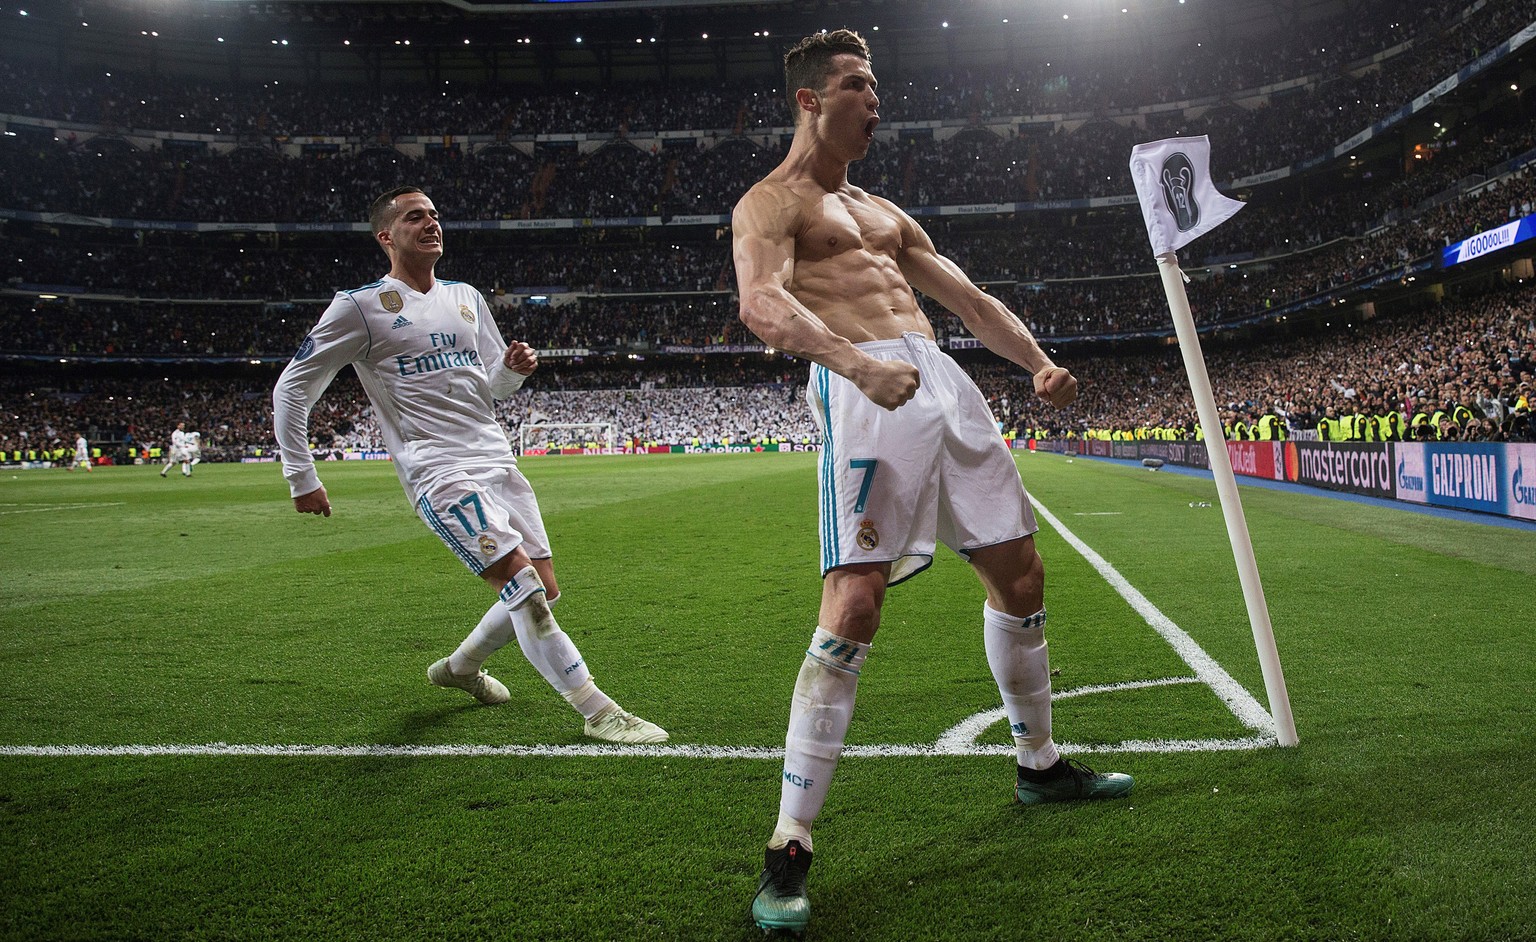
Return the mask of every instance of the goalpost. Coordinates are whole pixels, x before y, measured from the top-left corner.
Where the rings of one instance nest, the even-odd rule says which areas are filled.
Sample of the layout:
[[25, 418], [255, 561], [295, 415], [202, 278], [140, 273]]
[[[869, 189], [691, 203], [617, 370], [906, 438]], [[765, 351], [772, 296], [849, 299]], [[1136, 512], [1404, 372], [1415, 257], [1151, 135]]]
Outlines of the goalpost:
[[579, 436], [579, 444], [584, 447], [590, 440], [599, 442], [603, 453], [610, 454], [615, 451], [615, 435], [614, 426], [611, 422], [565, 423], [523, 423], [519, 428], [518, 439], [518, 455], [524, 455], [531, 444], [536, 444], [542, 437], [546, 442], [553, 437], [550, 433], [565, 430], [584, 430], [591, 433]]

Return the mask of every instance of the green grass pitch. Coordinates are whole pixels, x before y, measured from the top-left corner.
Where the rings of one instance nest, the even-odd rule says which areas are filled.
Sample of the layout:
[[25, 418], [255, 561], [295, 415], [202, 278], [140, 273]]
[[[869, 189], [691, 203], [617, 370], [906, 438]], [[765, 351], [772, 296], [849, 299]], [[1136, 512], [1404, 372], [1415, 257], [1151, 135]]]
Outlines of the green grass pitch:
[[[531, 458], [523, 464], [543, 503], [565, 599], [556, 612], [607, 692], [673, 733], [667, 748], [604, 755], [587, 748], [580, 721], [511, 646], [487, 665], [512, 691], [512, 702], [491, 709], [425, 683], [425, 666], [451, 650], [494, 598], [415, 518], [387, 462], [322, 465], [336, 514], [329, 520], [294, 514], [277, 466], [201, 465], [191, 480], [140, 468], [4, 473], [0, 494], [0, 940], [753, 940], [747, 909], [778, 802], [778, 762], [793, 681], [816, 618], [819, 587], [812, 455]], [[992, 723], [948, 751], [933, 746], [971, 718], [1001, 706], [980, 642], [981, 591], [963, 562], [942, 548], [932, 570], [893, 590], [861, 683], [849, 748], [816, 831], [812, 940], [1500, 940], [1536, 938], [1536, 604], [1536, 533], [1291, 492], [1241, 490], [1302, 743], [1296, 748], [1238, 745], [1257, 736], [1044, 517], [1038, 539], [1046, 564], [1052, 664], [1058, 699], [1055, 734], [1094, 766], [1137, 776], [1129, 801], [1026, 809], [1012, 804], [1005, 723]], [[1116, 464], [1025, 454], [1018, 461], [1036, 501], [1163, 613], [1258, 703], [1268, 704], [1225, 530], [1210, 480]]]

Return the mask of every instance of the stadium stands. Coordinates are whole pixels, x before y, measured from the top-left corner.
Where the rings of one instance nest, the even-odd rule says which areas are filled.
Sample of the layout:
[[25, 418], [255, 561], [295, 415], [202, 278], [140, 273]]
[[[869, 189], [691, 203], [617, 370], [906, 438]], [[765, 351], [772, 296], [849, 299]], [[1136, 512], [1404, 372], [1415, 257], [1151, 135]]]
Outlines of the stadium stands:
[[[506, 408], [510, 425], [533, 413], [617, 422], [625, 439], [816, 437], [792, 397], [804, 367], [760, 349], [736, 319], [725, 215], [738, 195], [782, 156], [783, 94], [767, 82], [456, 88], [438, 94], [300, 83], [229, 87], [131, 69], [88, 78], [9, 61], [0, 64], [0, 110], [17, 130], [1, 138], [0, 356], [16, 367], [0, 391], [0, 450], [64, 435], [79, 421], [95, 427], [94, 441], [161, 435], [182, 416], [209, 430], [209, 454], [231, 457], [269, 448], [263, 390], [334, 290], [375, 279], [381, 257], [351, 225], [374, 193], [406, 179], [426, 187], [450, 221], [614, 220], [564, 229], [451, 229], [442, 275], [476, 284], [491, 298], [504, 332], [551, 351], [537, 382]], [[1235, 415], [1278, 407], [1303, 430], [1328, 406], [1405, 407], [1488, 394], [1501, 402], [1505, 435], [1531, 368], [1530, 265], [1489, 273], [1459, 288], [1433, 262], [1442, 245], [1530, 214], [1536, 183], [1523, 168], [1536, 154], [1532, 99], [1495, 69], [1471, 71], [1488, 50], [1536, 21], [1536, 4], [1426, 3], [1405, 23], [1395, 3], [1367, 2], [1353, 17], [1208, 51], [1153, 57], [1133, 80], [1107, 48], [1050, 65], [1045, 60], [885, 78], [884, 119], [900, 128], [853, 168], [853, 181], [919, 212], [940, 248], [1007, 301], [1085, 382], [1082, 403], [1055, 416], [1033, 409], [1025, 379], [992, 358], [973, 361], [1006, 427], [1056, 432], [1190, 425], [1177, 363], [1148, 349], [1170, 333], [1135, 206], [1091, 201], [1130, 192], [1124, 161], [1133, 142], [1177, 134], [1211, 134], [1218, 180], [1295, 171], [1240, 187], [1248, 209], [1195, 246], [1190, 295], [1201, 325], [1225, 328], [1213, 359], [1219, 395]], [[356, 448], [375, 441], [359, 398], [338, 386], [317, 433]], [[1470, 79], [1448, 106], [1405, 120], [1403, 111], [1458, 69]], [[1442, 350], [1477, 359], [1477, 369], [1423, 380]], [[969, 338], [956, 318], [929, 306], [940, 339], [962, 349]], [[1380, 124], [1382, 142], [1332, 153], [1345, 138]], [[462, 136], [467, 146], [426, 147], [409, 135]], [[612, 136], [595, 151], [547, 137]], [[237, 378], [219, 379], [217, 361], [242, 363]], [[1389, 349], [1419, 351], [1386, 369]], [[339, 142], [307, 150], [297, 135]], [[1327, 389], [1278, 379], [1299, 372]], [[937, 215], [970, 204], [1002, 207]], [[1336, 346], [1360, 355], [1333, 362]]]

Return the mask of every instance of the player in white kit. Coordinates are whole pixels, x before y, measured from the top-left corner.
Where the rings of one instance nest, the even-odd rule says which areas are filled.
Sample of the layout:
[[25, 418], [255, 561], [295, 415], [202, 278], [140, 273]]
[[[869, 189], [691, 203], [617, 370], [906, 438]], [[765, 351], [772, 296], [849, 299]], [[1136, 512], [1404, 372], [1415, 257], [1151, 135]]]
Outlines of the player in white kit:
[[159, 475], [164, 478], [171, 467], [180, 462], [183, 476], [190, 476], [190, 458], [187, 448], [187, 434], [185, 430], [185, 421], [177, 423], [176, 429], [172, 433], [170, 446], [167, 453], [167, 461]]
[[201, 439], [200, 432], [190, 431], [185, 434], [184, 445], [184, 454], [187, 461], [186, 471], [187, 476], [191, 476], [191, 471], [201, 460]]
[[93, 469], [90, 462], [89, 447], [87, 440], [83, 434], [77, 434], [77, 438], [75, 443], [74, 460], [69, 470], [73, 471], [77, 467], [83, 467], [89, 472]]
[[542, 677], [585, 718], [584, 734], [620, 743], [658, 743], [668, 739], [665, 730], [624, 710], [595, 685], [581, 654], [555, 620], [550, 607], [559, 595], [549, 542], [533, 490], [518, 468], [505, 432], [494, 417], [493, 400], [510, 396], [537, 367], [537, 355], [526, 343], [505, 344], [481, 294], [468, 284], [435, 279], [434, 268], [443, 251], [443, 235], [436, 206], [418, 187], [401, 187], [379, 196], [370, 209], [371, 231], [391, 262], [390, 273], [376, 283], [338, 293], [283, 372], [274, 391], [274, 430], [296, 511], [331, 516], [331, 506], [308, 447], [309, 410], [343, 366], [353, 366], [369, 398], [401, 482], [419, 517], [464, 564], [497, 591], [499, 597], [456, 651], [427, 668], [433, 685], [463, 689], [485, 704], [503, 703], [511, 697], [505, 686], [484, 671], [483, 662], [514, 637]]
[[823, 589], [819, 618], [793, 690], [777, 816], [750, 911], [760, 928], [804, 932], [810, 916], [807, 881], [812, 857], [811, 825], [823, 806], [851, 720], [858, 676], [878, 627], [886, 589], [930, 565], [937, 538], [967, 559], [987, 592], [980, 625], [983, 645], [1008, 716], [1016, 748], [1015, 799], [1023, 804], [1125, 796], [1132, 788], [1130, 775], [1097, 772], [1060, 756], [1052, 737], [1043, 568], [1034, 544], [1035, 520], [1013, 459], [977, 386], [935, 342], [933, 329], [914, 296], [915, 288], [953, 312], [990, 349], [1032, 373], [1035, 394], [1059, 407], [1074, 401], [1077, 383], [1069, 371], [1053, 363], [1017, 317], [937, 251], [925, 231], [897, 206], [848, 183], [848, 165], [866, 155], [879, 122], [877, 86], [864, 39], [845, 29], [802, 39], [785, 57], [787, 90], [797, 123], [785, 160], [739, 200], [733, 215], [733, 246], [742, 320], [769, 346], [812, 360], [808, 399], [824, 436], [819, 470]]

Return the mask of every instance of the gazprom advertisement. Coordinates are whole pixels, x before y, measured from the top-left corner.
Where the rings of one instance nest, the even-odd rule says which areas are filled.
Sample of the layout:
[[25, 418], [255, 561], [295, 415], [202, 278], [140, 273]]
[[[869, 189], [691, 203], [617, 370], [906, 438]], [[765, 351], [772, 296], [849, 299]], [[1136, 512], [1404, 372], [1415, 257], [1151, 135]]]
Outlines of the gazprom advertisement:
[[1443, 249], [1443, 266], [1448, 267], [1466, 262], [1517, 244], [1536, 236], [1536, 215], [1530, 215], [1494, 229], [1487, 230]]
[[1536, 444], [1458, 443], [1398, 443], [1393, 446], [1396, 497], [1401, 500], [1536, 520]]
[[1506, 470], [1504, 478], [1508, 493], [1507, 512], [1510, 516], [1536, 521], [1536, 444], [1516, 444], [1507, 446], [1506, 454]]

